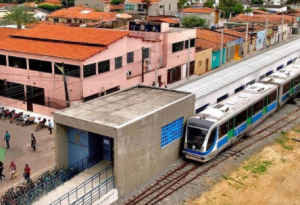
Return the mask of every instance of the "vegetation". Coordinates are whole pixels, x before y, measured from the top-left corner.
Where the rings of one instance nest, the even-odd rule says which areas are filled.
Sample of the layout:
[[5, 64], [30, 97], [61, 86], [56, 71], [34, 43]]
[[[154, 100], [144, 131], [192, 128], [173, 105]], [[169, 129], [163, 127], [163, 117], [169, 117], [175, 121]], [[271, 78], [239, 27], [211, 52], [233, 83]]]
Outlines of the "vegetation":
[[75, 6], [75, 0], [63, 0], [61, 1], [62, 3], [62, 7], [65, 8], [71, 7]]
[[0, 3], [11, 3], [13, 1], [11, 0], [0, 0]]
[[247, 165], [243, 168], [247, 171], [249, 171], [255, 174], [264, 174], [262, 173], [266, 172], [267, 168], [268, 167], [272, 165], [273, 163], [270, 161], [260, 161], [254, 160], [252, 161]]
[[118, 5], [123, 3], [125, 1], [123, 0], [113, 0], [109, 3], [113, 5]]
[[11, 9], [9, 11], [4, 17], [4, 22], [5, 20], [6, 24], [16, 24], [18, 29], [21, 29], [22, 27], [22, 25], [24, 25], [28, 23], [32, 23], [37, 21], [37, 19], [32, 15], [34, 14], [29, 14], [24, 6], [16, 6], [18, 7], [14, 7]]
[[292, 10], [292, 7], [288, 5], [287, 6], [287, 10]]
[[236, 0], [220, 0], [219, 5], [219, 7], [218, 8], [223, 11], [223, 12], [225, 16], [223, 17], [228, 18], [229, 18], [230, 14], [234, 15], [234, 16], [238, 14], [243, 13], [243, 8], [242, 4], [241, 4]]
[[264, 7], [260, 7], [259, 10], [262, 11], [268, 12], [268, 10]]
[[252, 9], [250, 8], [248, 8], [243, 11], [245, 12], [252, 12]]
[[292, 145], [288, 145], [289, 139], [289, 138], [285, 136], [287, 133], [283, 131], [281, 132], [282, 136], [281, 138], [276, 140], [276, 142], [280, 144], [284, 149], [292, 151], [293, 150], [293, 146]]
[[206, 23], [206, 20], [195, 16], [191, 16], [189, 17], [184, 17], [182, 21], [182, 25], [187, 28], [202, 27], [206, 28], [208, 27]]
[[252, 3], [255, 4], [259, 4], [263, 5], [264, 1], [262, 0], [253, 0]]
[[178, 5], [178, 9], [183, 9], [184, 8], [186, 3], [187, 3], [187, 0], [179, 0]]
[[215, 1], [213, 0], [207, 0], [207, 1], [203, 3], [203, 5], [204, 7], [213, 8], [214, 6]]
[[43, 4], [44, 5], [40, 5], [36, 8], [38, 8], [52, 12], [58, 10], [62, 8], [62, 6], [57, 5]]

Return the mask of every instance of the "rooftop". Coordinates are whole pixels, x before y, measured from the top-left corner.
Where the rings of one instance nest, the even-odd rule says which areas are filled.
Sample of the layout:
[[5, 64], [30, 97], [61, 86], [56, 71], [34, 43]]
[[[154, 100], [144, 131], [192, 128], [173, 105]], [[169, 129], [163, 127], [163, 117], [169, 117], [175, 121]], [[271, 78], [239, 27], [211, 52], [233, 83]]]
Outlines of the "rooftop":
[[214, 12], [214, 9], [210, 8], [203, 7], [205, 8], [186, 8], [180, 11], [180, 13], [210, 13]]
[[82, 104], [56, 112], [55, 115], [69, 116], [67, 117], [74, 118], [88, 122], [92, 122], [96, 124], [104, 125], [109, 127], [118, 128], [127, 123], [132, 122], [158, 110], [163, 108], [183, 98], [192, 95], [189, 93], [176, 91], [159, 88], [144, 86], [141, 85], [131, 88], [115, 93], [109, 95], [105, 97], [98, 98], [94, 100], [86, 102]]
[[196, 48], [199, 49], [207, 49], [212, 48], [213, 51], [216, 51], [221, 49], [221, 43], [217, 43], [202, 39], [196, 39]]
[[[213, 31], [206, 29], [197, 29], [197, 37], [198, 39], [202, 39], [217, 43], [220, 43], [222, 34], [218, 32]], [[223, 37], [223, 43], [225, 44], [231, 41], [233, 41], [237, 39], [237, 37], [232, 37], [234, 36], [224, 34]]]
[[118, 5], [110, 5], [110, 10], [124, 10], [124, 4], [120, 4]]
[[[234, 30], [230, 29], [223, 29], [223, 32], [226, 34], [234, 36], [245, 39], [246, 37], [245, 33]], [[247, 38], [250, 39], [251, 37], [249, 34]]]
[[267, 11], [256, 10], [252, 10], [253, 13], [256, 14], [269, 15], [273, 15]]
[[20, 31], [10, 36], [16, 37], [20, 37], [28, 39], [45, 40], [49, 40], [58, 42], [63, 43], [78, 43], [82, 44], [91, 45], [107, 46], [116, 41], [128, 35], [131, 32], [124, 31], [104, 29], [84, 28], [68, 27], [56, 26], [46, 25], [42, 25], [33, 28]]
[[179, 24], [179, 20], [178, 20], [174, 18], [159, 18], [161, 19], [157, 19], [157, 21], [163, 22], [171, 24]]
[[9, 37], [9, 35], [13, 34], [20, 31], [19, 29], [9, 28], [0, 28], [0, 41]]
[[295, 17], [293, 22], [293, 16], [289, 16], [285, 15], [285, 16], [273, 14], [274, 15], [255, 15], [255, 14], [252, 16], [246, 16], [243, 14], [239, 14], [239, 15], [229, 20], [236, 22], [261, 22], [265, 23], [267, 18], [268, 20], [269, 25], [270, 23], [277, 24], [281, 24], [282, 22], [282, 18], [284, 18], [284, 22], [287, 23], [291, 24], [292, 22], [297, 23], [296, 19]]
[[[146, 0], [129, 0], [124, 2], [126, 3], [124, 4], [131, 2], [145, 3], [146, 3]], [[158, 3], [161, 1], [159, 0], [150, 0], [151, 3]]]
[[53, 5], [57, 5], [61, 6], [62, 4], [63, 3], [59, 0], [45, 0], [44, 2], [39, 4], [39, 5], [48, 4]]

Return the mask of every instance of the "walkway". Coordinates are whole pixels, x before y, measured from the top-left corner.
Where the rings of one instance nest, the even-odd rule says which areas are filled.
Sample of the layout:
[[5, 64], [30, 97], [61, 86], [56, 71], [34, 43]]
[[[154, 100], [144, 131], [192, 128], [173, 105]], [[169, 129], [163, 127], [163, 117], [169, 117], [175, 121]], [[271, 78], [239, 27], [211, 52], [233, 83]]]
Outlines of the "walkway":
[[[43, 197], [38, 201], [34, 202], [33, 205], [48, 205], [69, 192], [86, 181], [105, 168], [111, 164], [110, 162], [102, 161], [96, 165], [91, 168], [86, 170], [70, 180], [49, 193], [49, 194]], [[92, 189], [92, 183], [90, 183], [85, 186], [85, 191], [84, 188], [78, 190], [77, 194], [77, 198], [78, 198], [84, 194], [84, 191], [87, 192]], [[100, 183], [105, 180], [105, 176], [104, 174], [99, 182], [99, 177], [98, 179], [93, 181], [93, 186], [96, 186]], [[74, 202], [76, 199], [76, 191], [74, 194], [70, 195], [70, 202]], [[67, 205], [69, 204], [68, 199], [67, 197], [65, 200], [61, 202], [61, 205]], [[107, 177], [111, 176], [112, 172], [111, 171], [107, 173]]]

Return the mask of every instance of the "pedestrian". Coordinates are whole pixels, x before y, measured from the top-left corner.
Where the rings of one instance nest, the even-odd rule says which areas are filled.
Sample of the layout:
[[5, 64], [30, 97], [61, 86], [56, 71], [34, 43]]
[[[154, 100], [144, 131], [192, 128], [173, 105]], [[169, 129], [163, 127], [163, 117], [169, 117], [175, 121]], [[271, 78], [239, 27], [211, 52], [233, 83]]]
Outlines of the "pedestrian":
[[10, 133], [9, 135], [8, 131], [6, 131], [4, 139], [5, 142], [6, 140], [7, 148], [8, 150], [10, 146], [9, 142], [10, 140]]
[[30, 178], [30, 166], [29, 168], [28, 164], [26, 164], [24, 169], [23, 178], [24, 176], [25, 180], [29, 180]]
[[16, 166], [14, 162], [15, 161], [12, 161], [10, 166], [8, 170], [12, 169], [11, 170], [11, 174], [12, 173], [10, 181], [11, 180], [12, 180], [16, 174], [17, 173]]
[[49, 118], [48, 123], [48, 129], [50, 132], [51, 135], [52, 133], [52, 124]]
[[32, 132], [31, 137], [31, 146], [33, 149], [34, 152], [36, 149], [36, 139], [34, 135], [33, 134]]
[[2, 161], [0, 161], [0, 179], [1, 181], [3, 176], [5, 179], [5, 175], [3, 175], [3, 172], [4, 166]]

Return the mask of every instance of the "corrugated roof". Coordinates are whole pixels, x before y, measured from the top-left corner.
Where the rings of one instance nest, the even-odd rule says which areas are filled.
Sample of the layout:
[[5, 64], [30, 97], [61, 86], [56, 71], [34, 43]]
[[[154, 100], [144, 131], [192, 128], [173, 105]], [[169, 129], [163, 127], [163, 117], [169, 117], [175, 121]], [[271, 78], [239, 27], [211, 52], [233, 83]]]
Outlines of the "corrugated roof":
[[29, 29], [23, 30], [12, 35], [12, 36], [16, 37], [29, 38], [27, 39], [49, 40], [62, 42], [75, 43], [87, 44], [96, 45], [100, 45], [107, 46], [116, 41], [128, 35], [130, 32], [126, 31], [112, 30], [106, 29], [84, 28], [67, 27], [57, 26], [48, 26], [42, 25]]
[[205, 7], [203, 8], [186, 8], [180, 11], [180, 13], [210, 13], [214, 12], [214, 9]]
[[19, 52], [46, 56], [50, 56], [64, 58], [69, 59], [80, 60], [82, 61], [108, 48], [106, 47], [86, 46], [82, 45], [70, 44], [50, 42], [47, 42], [35, 40], [29, 40], [12, 38], [8, 38], [0, 41], [0, 50]]

